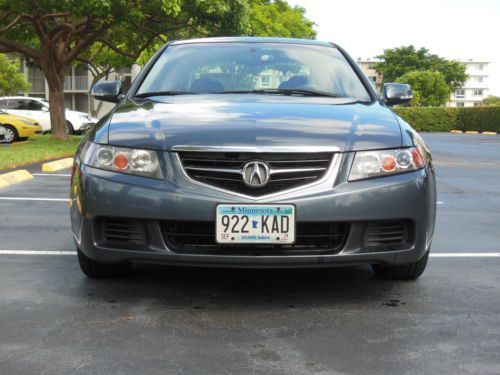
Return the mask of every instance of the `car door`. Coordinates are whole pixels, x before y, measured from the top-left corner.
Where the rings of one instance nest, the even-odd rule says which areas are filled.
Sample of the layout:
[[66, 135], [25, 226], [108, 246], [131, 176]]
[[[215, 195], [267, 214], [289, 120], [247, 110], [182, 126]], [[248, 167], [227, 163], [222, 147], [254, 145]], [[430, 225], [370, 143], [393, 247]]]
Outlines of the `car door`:
[[24, 115], [26, 108], [26, 101], [23, 99], [9, 98], [5, 98], [0, 101], [0, 108], [4, 110], [8, 113], [13, 115], [24, 116]]
[[26, 101], [25, 112], [24, 116], [31, 118], [37, 122], [41, 125], [43, 131], [50, 131], [50, 114], [48, 109], [41, 101], [34, 99], [27, 99]]

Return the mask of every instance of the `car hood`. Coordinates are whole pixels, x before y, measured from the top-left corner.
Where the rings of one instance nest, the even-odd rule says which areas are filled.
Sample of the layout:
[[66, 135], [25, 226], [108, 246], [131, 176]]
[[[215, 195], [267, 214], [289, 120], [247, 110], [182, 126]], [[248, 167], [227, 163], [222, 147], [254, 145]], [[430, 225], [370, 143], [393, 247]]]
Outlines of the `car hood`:
[[170, 150], [179, 146], [199, 146], [239, 148], [273, 148], [277, 147], [296, 148], [308, 147], [327, 148], [334, 148], [340, 151], [351, 151], [397, 147], [401, 147], [401, 132], [400, 127], [392, 111], [378, 103], [364, 104], [343, 99], [258, 95], [188, 95], [184, 96], [156, 97], [141, 103], [129, 101], [117, 107], [110, 120], [108, 138], [110, 144], [117, 146]]
[[15, 115], [4, 113], [0, 113], [0, 124], [4, 123], [8, 123], [10, 121], [19, 121], [24, 120], [30, 122], [32, 126], [33, 125], [37, 124], [36, 120], [35, 120], [32, 118], [23, 116]]

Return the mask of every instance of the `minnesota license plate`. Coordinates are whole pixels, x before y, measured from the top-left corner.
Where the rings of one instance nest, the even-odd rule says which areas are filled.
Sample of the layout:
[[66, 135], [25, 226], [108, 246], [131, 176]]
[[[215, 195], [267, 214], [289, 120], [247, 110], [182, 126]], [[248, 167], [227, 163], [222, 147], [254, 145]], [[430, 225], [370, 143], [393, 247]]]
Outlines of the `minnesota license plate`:
[[216, 214], [216, 242], [223, 244], [291, 244], [295, 242], [295, 207], [292, 205], [251, 205], [229, 204], [217, 205]]

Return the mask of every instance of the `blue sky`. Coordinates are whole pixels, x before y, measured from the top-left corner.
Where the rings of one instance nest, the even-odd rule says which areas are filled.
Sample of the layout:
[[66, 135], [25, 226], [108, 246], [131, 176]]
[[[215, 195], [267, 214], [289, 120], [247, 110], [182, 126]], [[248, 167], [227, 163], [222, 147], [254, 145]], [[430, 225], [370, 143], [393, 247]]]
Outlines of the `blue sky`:
[[500, 96], [500, 0], [424, 0], [412, 1], [382, 0], [378, 1], [358, 0], [287, 0], [292, 5], [299, 5], [305, 8], [307, 17], [317, 23], [318, 39], [338, 43], [354, 58], [373, 57], [383, 52], [384, 48], [391, 48], [411, 44], [428, 48], [431, 52], [449, 59], [459, 59], [466, 60], [470, 58], [489, 61], [489, 78], [490, 94]]

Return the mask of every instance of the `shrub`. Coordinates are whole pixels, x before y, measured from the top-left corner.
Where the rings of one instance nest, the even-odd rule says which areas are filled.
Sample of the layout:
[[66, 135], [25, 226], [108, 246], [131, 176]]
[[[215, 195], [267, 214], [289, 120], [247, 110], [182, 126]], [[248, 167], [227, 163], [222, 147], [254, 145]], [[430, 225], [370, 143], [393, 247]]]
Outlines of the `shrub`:
[[456, 129], [466, 131], [472, 130], [481, 131], [495, 131], [500, 133], [500, 107], [472, 107], [462, 108], [430, 107], [396, 107], [393, 111], [410, 124], [416, 131], [439, 132], [445, 132]]

